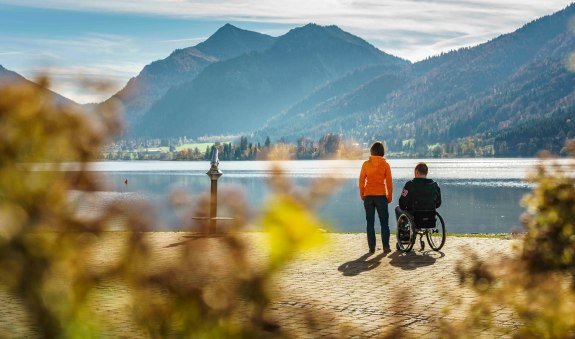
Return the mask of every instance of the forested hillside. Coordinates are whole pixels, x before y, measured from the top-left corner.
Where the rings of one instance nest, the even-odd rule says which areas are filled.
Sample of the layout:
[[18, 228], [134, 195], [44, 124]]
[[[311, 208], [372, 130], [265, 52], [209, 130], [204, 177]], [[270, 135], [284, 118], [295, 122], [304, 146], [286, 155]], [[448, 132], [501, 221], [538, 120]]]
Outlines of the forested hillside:
[[[345, 139], [353, 139], [362, 144], [384, 139], [390, 152], [398, 156], [532, 156], [542, 149], [560, 152], [566, 139], [573, 136], [573, 109], [575, 105], [575, 66], [570, 64], [575, 48], [575, 37], [570, 25], [575, 14], [575, 4], [558, 13], [538, 19], [512, 32], [477, 46], [441, 54], [414, 64], [382, 52], [365, 41], [334, 26], [308, 25], [294, 29], [277, 38], [250, 34], [250, 39], [245, 39], [246, 30], [239, 38], [233, 34], [242, 31], [226, 25], [204, 43], [187, 51], [213, 56], [190, 77], [177, 82], [154, 102], [146, 102], [150, 107], [142, 118], [132, 125], [134, 135], [159, 138], [185, 136], [189, 138], [223, 135], [251, 135], [255, 140], [262, 141], [268, 136], [292, 142], [302, 138], [317, 139], [324, 135], [336, 133]], [[163, 61], [163, 67], [174, 68], [169, 62]], [[258, 41], [246, 47], [245, 40]], [[230, 54], [228, 48], [238, 51]]]
[[[385, 140], [392, 152], [416, 155], [439, 155], [448, 153], [455, 155], [494, 155], [498, 156], [533, 155], [542, 148], [560, 151], [567, 136], [573, 136], [573, 126], [563, 122], [573, 117], [573, 103], [575, 99], [575, 76], [568, 62], [575, 49], [575, 36], [569, 25], [575, 13], [573, 5], [558, 13], [535, 21], [514, 32], [473, 48], [465, 48], [419, 62], [400, 74], [387, 74], [358, 86], [344, 95], [333, 96], [311, 108], [302, 101], [287, 111], [295, 119], [274, 120], [258, 133], [296, 138], [300, 135], [314, 137], [330, 132], [337, 132], [360, 141]], [[546, 131], [557, 131], [559, 137], [534, 130], [535, 125], [546, 123]]]
[[196, 137], [204, 135], [233, 134], [252, 131], [260, 128], [268, 120], [302, 99], [319, 87], [358, 69], [374, 65], [394, 66], [398, 68], [408, 63], [382, 52], [363, 40], [343, 31], [335, 26], [321, 26], [311, 24], [297, 28], [278, 38], [270, 48], [260, 53], [255, 52], [222, 62], [212, 64], [199, 74], [195, 80], [173, 88], [147, 112], [138, 128], [141, 134], [159, 137], [185, 135]]

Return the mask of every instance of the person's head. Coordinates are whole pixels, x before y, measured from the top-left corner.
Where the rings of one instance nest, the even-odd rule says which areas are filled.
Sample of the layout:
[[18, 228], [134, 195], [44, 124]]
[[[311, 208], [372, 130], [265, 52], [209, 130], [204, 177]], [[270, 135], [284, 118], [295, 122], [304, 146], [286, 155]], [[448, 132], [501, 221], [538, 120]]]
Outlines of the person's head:
[[384, 146], [382, 142], [376, 141], [378, 142], [374, 142], [370, 149], [370, 154], [373, 156], [382, 156], [382, 158], [385, 154]]
[[421, 162], [417, 164], [414, 171], [415, 173], [415, 177], [418, 178], [426, 178], [428, 173], [428, 167], [425, 162]]

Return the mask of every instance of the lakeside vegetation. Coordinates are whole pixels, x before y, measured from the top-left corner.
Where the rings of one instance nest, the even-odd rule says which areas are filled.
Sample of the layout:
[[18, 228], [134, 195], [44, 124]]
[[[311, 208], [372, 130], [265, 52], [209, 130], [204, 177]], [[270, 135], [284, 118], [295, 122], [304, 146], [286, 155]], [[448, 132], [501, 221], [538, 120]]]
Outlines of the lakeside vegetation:
[[294, 144], [281, 139], [274, 143], [268, 136], [263, 143], [252, 141], [246, 136], [241, 136], [237, 142], [215, 142], [191, 143], [187, 138], [151, 139], [119, 140], [105, 147], [98, 157], [99, 160], [170, 160], [199, 161], [210, 160], [213, 147], [218, 149], [220, 160], [228, 161], [257, 160], [263, 160], [268, 158], [273, 148], [278, 147], [282, 148], [286, 159], [310, 160], [323, 159], [361, 159], [364, 153], [362, 145], [351, 140], [343, 140], [339, 134], [326, 134], [316, 141], [309, 138], [301, 138]]
[[[117, 140], [105, 146], [98, 156], [98, 160], [120, 161], [139, 160], [187, 161], [209, 161], [213, 147], [218, 148], [220, 160], [231, 161], [258, 160], [266, 160], [272, 147], [280, 146], [285, 149], [285, 159], [306, 160], [339, 159], [363, 159], [369, 155], [369, 143], [360, 143], [354, 140], [344, 139], [341, 134], [329, 133], [316, 140], [304, 137], [297, 139], [295, 143], [282, 139], [272, 141], [269, 136], [262, 143], [245, 135], [234, 141], [194, 142], [186, 138], [147, 139], [141, 138], [133, 139]], [[450, 143], [420, 144], [414, 139], [410, 139], [388, 143], [384, 141], [387, 157], [400, 158], [486, 158], [509, 157], [529, 157], [534, 155], [547, 144], [557, 156], [566, 157], [569, 153], [566, 147], [557, 148], [546, 143], [547, 139], [557, 140], [566, 136], [561, 135], [548, 137], [544, 139], [531, 139], [526, 143], [518, 143], [520, 152], [510, 152], [505, 141], [501, 140], [494, 144], [479, 137], [469, 137]]]

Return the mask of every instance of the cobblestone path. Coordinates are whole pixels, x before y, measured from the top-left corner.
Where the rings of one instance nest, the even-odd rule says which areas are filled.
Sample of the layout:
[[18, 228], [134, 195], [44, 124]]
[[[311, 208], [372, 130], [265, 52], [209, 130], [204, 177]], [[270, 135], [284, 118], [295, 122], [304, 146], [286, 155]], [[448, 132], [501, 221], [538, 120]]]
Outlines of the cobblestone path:
[[[472, 292], [459, 286], [459, 278], [455, 271], [458, 262], [468, 260], [472, 252], [482, 258], [496, 261], [503, 254], [511, 254], [513, 241], [494, 238], [448, 237], [442, 252], [420, 251], [418, 242], [413, 251], [405, 255], [395, 250], [385, 255], [380, 248], [373, 254], [368, 254], [365, 234], [328, 234], [328, 244], [321, 250], [301, 255], [280, 273], [274, 286], [277, 294], [270, 313], [282, 329], [297, 333], [297, 337], [378, 337], [398, 328], [409, 337], [440, 337], [438, 320], [456, 321], [464, 319], [460, 310], [470, 304], [476, 297]], [[110, 333], [110, 337], [141, 337], [119, 313], [126, 311], [124, 300], [129, 291], [107, 290], [95, 303], [98, 310], [115, 316], [110, 318], [118, 332]], [[26, 322], [21, 306], [0, 289], [0, 333], [9, 337], [34, 337], [34, 330], [25, 327]], [[185, 233], [158, 232], [150, 235], [155, 248], [153, 257], [160, 266], [176, 254], [179, 246], [187, 241]], [[94, 265], [102, 265], [119, 253], [114, 236], [102, 241], [102, 246], [94, 261]], [[245, 236], [250, 245], [250, 255], [255, 262], [266, 260], [266, 252], [260, 246], [263, 234], [246, 232]], [[496, 323], [512, 331], [519, 326], [508, 310], [496, 310]], [[201, 239], [210, 245], [217, 245], [217, 239]], [[454, 305], [454, 297], [461, 301], [462, 305]], [[449, 306], [452, 312], [444, 313]]]

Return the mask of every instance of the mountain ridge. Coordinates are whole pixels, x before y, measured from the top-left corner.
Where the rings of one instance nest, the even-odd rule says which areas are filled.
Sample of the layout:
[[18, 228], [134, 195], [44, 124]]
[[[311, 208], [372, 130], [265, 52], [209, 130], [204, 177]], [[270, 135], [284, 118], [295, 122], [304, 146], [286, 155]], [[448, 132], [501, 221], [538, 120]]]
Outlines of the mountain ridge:
[[213, 63], [235, 57], [248, 52], [267, 48], [273, 41], [273, 37], [263, 34], [240, 29], [227, 23], [204, 41], [194, 46], [175, 50], [169, 56], [146, 65], [138, 75], [130, 79], [126, 85], [108, 100], [118, 100], [122, 103], [128, 126], [134, 125], [156, 100], [160, 99], [170, 88], [192, 80], [206, 67]]
[[[428, 156], [426, 145], [442, 144], [446, 148], [449, 144], [474, 140], [478, 146], [495, 148], [492, 155], [534, 155], [539, 147], [548, 146], [549, 142], [543, 135], [530, 141], [532, 146], [519, 151], [510, 151], [496, 148], [493, 140], [511, 125], [544, 118], [559, 107], [566, 106], [570, 107], [574, 97], [575, 79], [564, 63], [575, 51], [575, 37], [568, 24], [575, 15], [575, 4], [557, 13], [537, 19], [512, 32], [471, 48], [465, 48], [413, 64], [411, 79], [388, 93], [378, 92], [365, 92], [364, 97], [380, 97], [380, 102], [374, 108], [358, 111], [345, 108], [350, 107], [349, 96], [342, 95], [337, 100], [318, 105], [315, 110], [291, 113], [299, 119], [291, 127], [289, 123], [280, 123], [256, 132], [257, 136], [270, 135], [295, 138], [297, 134], [310, 137], [317, 137], [323, 133], [336, 132], [361, 140], [385, 139], [395, 152], [409, 152]], [[343, 111], [330, 121], [322, 121], [319, 125], [312, 123], [325, 116], [326, 107]], [[565, 139], [554, 143], [551, 149], [557, 153]], [[573, 137], [573, 132], [566, 131], [565, 135]], [[363, 91], [371, 91], [368, 86]]]
[[[39, 87], [37, 83], [28, 79], [16, 72], [5, 68], [3, 65], [0, 65], [0, 87], [6, 84], [13, 84], [19, 82]], [[66, 97], [47, 88], [43, 88], [43, 90], [47, 91], [53, 99], [56, 104], [61, 105], [79, 106], [76, 102]]]
[[209, 65], [193, 81], [174, 87], [161, 99], [153, 105], [143, 118], [139, 130], [150, 136], [162, 136], [187, 135], [194, 137], [215, 133], [219, 134], [238, 133], [257, 128], [268, 119], [285, 109], [293, 102], [302, 98], [313, 89], [354, 70], [370, 65], [383, 64], [394, 65], [399, 68], [409, 63], [380, 51], [360, 38], [351, 35], [334, 26], [325, 27], [311, 24], [291, 30], [278, 38], [268, 49]]

